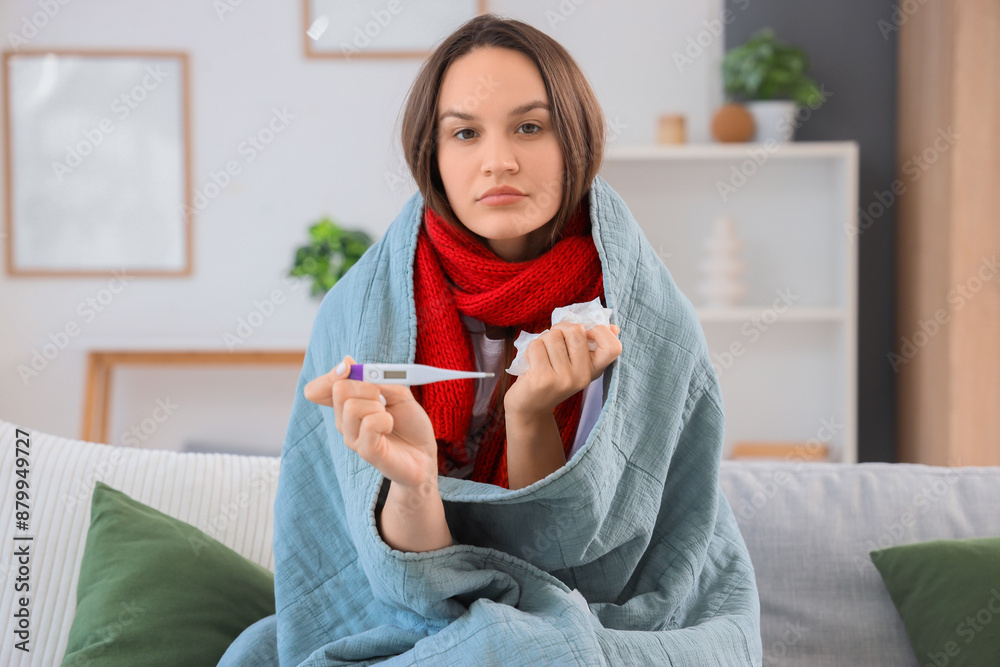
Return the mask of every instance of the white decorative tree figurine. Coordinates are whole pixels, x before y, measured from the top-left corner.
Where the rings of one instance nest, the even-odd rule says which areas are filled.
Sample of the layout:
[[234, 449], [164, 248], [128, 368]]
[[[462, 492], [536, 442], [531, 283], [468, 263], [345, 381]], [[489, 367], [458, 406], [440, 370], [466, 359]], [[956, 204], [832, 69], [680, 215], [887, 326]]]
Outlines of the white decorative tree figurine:
[[721, 216], [715, 219], [711, 233], [704, 243], [706, 250], [706, 257], [700, 264], [704, 278], [699, 290], [704, 299], [704, 305], [711, 307], [736, 306], [748, 291], [742, 279], [745, 264], [739, 259], [744, 245], [738, 237], [733, 219], [728, 216]]

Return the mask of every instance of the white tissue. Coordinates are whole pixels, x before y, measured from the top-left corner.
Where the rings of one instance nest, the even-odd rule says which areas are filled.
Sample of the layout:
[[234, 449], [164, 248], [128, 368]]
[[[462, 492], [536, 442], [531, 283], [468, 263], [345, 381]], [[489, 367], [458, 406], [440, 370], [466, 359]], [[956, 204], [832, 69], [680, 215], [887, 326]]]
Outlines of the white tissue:
[[[553, 326], [561, 322], [580, 323], [587, 330], [597, 325], [605, 325], [610, 326], [610, 318], [614, 309], [602, 308], [599, 297], [591, 301], [578, 303], [563, 307], [555, 308], [552, 313], [551, 321]], [[531, 341], [539, 337], [549, 329], [537, 334], [528, 333], [522, 330], [514, 343], [517, 353], [506, 373], [517, 376], [526, 372], [530, 368], [526, 356], [526, 350]], [[597, 348], [597, 341], [590, 340], [587, 347], [592, 351]]]

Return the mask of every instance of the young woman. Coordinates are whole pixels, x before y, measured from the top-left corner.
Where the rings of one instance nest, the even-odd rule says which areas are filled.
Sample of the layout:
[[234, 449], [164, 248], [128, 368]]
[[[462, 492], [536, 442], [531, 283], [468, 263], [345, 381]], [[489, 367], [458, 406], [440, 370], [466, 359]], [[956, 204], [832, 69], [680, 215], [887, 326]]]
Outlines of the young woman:
[[[760, 664], [759, 610], [752, 568], [729, 505], [717, 486], [724, 427], [719, 387], [696, 315], [616, 193], [600, 177], [605, 121], [592, 90], [569, 54], [550, 37], [521, 22], [484, 14], [466, 23], [438, 47], [419, 72], [405, 108], [401, 138], [418, 190], [385, 234], [326, 296], [313, 330], [286, 439], [275, 509], [276, 613], [245, 630], [219, 664], [373, 664], [725, 664]], [[496, 372], [496, 377], [412, 386], [367, 383], [346, 378], [351, 364], [378, 361]], [[598, 299], [623, 326], [551, 324], [553, 309]], [[525, 349], [529, 370], [515, 377], [508, 374], [516, 335], [546, 331]]]
[[[603, 145], [603, 115], [587, 82], [545, 39], [535, 45], [550, 69], [545, 80], [535, 62], [521, 51], [486, 44], [457, 57], [454, 50], [431, 59], [418, 78], [404, 117], [403, 139], [410, 165], [425, 196], [424, 228], [418, 240], [414, 281], [418, 317], [416, 363], [457, 369], [494, 371], [496, 380], [463, 381], [408, 387], [344, 380], [354, 359], [347, 355], [336, 370], [306, 385], [308, 399], [333, 407], [346, 444], [392, 481], [380, 525], [387, 544], [403, 551], [427, 551], [452, 544], [437, 489], [437, 477], [463, 468], [470, 478], [518, 490], [564, 466], [574, 444], [585, 439], [599, 406], [603, 371], [622, 352], [616, 327], [550, 323], [554, 308], [604, 297], [601, 267], [590, 231], [585, 187], [597, 173]], [[543, 334], [526, 348], [529, 371], [513, 380], [505, 371], [512, 359], [513, 339], [522, 330]], [[588, 429], [579, 430], [584, 388], [593, 392]], [[490, 413], [473, 416], [474, 396], [491, 397]], [[423, 493], [435, 496], [412, 512], [413, 497]], [[550, 86], [558, 103], [549, 100]], [[494, 28], [496, 42], [504, 35]]]

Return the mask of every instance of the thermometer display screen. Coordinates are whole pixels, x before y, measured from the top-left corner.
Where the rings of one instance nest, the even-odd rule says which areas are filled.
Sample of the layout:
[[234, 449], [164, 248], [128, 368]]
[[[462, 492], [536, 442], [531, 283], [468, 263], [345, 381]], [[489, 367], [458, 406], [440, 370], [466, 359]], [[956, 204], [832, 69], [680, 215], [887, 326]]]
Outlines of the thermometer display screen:
[[404, 370], [384, 370], [383, 375], [384, 379], [406, 379], [408, 373]]

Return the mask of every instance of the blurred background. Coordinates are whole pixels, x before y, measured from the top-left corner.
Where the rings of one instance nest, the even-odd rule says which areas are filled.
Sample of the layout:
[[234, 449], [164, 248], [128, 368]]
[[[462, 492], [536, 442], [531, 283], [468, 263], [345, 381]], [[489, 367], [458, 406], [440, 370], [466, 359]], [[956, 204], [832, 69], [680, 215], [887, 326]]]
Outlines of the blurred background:
[[974, 465], [1000, 465], [1000, 300], [995, 253], [1000, 245], [1000, 6], [991, 0], [795, 2], [551, 0], [404, 3], [400, 0], [267, 2], [233, 0], [161, 2], [7, 0], [0, 5], [4, 39], [3, 89], [4, 217], [0, 282], [0, 418], [39, 431], [111, 444], [174, 450], [280, 454], [302, 359], [323, 294], [386, 229], [416, 190], [400, 151], [401, 107], [423, 60], [441, 39], [477, 13], [491, 12], [528, 22], [560, 42], [584, 70], [606, 114], [608, 143], [601, 175], [622, 195], [653, 247], [698, 311], [723, 390], [727, 420], [726, 456]]

